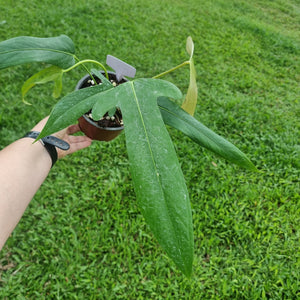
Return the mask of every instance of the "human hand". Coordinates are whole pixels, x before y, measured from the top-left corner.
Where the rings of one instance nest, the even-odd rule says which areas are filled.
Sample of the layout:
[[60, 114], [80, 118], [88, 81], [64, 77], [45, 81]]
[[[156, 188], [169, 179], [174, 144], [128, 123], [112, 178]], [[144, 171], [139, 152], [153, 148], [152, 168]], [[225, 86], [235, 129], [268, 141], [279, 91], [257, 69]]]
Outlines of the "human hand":
[[[92, 142], [92, 140], [86, 136], [75, 136], [71, 135], [73, 134], [80, 131], [79, 125], [75, 124], [68, 127], [56, 133], [52, 134], [54, 136], [65, 141], [70, 145], [69, 149], [65, 151], [58, 148], [56, 148], [58, 156], [58, 158], [61, 158], [67, 155], [90, 146]], [[49, 117], [46, 117], [37, 124], [32, 130], [41, 132], [45, 125]]]

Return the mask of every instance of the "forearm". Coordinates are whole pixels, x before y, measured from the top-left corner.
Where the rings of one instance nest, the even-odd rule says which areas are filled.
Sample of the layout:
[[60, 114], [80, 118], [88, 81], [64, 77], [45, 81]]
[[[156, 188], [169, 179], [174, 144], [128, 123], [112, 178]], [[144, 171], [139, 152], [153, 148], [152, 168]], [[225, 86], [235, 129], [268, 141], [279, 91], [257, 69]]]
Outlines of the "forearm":
[[40, 142], [33, 143], [34, 140], [30, 138], [22, 138], [0, 151], [0, 208], [0, 249], [2, 248], [5, 242], [19, 221], [31, 200], [47, 176], [51, 168], [52, 161], [47, 151]]
[[[38, 141], [34, 143], [33, 138], [22, 138], [0, 151], [0, 250], [19, 221], [31, 200], [47, 176], [52, 166], [52, 160], [46, 148]], [[68, 127], [52, 135], [67, 142], [70, 146], [66, 151], [56, 148], [59, 159], [66, 155], [87, 147], [91, 144], [92, 140], [85, 136], [73, 136], [71, 135], [81, 130], [77, 124]], [[33, 131], [41, 131], [49, 118], [47, 117], [34, 126]]]

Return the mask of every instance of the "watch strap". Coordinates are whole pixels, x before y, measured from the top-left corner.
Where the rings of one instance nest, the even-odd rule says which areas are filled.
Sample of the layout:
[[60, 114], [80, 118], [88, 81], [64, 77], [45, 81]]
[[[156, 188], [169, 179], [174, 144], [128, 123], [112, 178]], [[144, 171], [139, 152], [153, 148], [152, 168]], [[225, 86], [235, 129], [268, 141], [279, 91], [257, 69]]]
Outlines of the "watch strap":
[[[52, 162], [52, 168], [53, 166], [57, 160], [58, 157], [56, 147], [57, 147], [63, 150], [68, 150], [70, 147], [70, 145], [66, 142], [54, 136], [47, 136], [39, 140], [41, 141], [41, 142], [49, 154], [51, 158]], [[41, 132], [35, 131], [30, 131], [24, 135], [24, 138], [27, 137], [31, 138], [36, 139], [40, 133]]]

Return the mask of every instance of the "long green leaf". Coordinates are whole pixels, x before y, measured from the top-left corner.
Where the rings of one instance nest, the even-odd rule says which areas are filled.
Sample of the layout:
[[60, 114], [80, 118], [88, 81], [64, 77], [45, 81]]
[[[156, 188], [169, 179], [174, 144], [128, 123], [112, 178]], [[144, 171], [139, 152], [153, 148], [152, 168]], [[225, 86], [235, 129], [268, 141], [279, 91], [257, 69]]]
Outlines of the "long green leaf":
[[[116, 104], [117, 103], [119, 99], [116, 97], [111, 97], [116, 100], [112, 101], [109, 97], [110, 97], [108, 93], [108, 97], [106, 95], [108, 91], [105, 91], [102, 95], [102, 96], [103, 101], [97, 101], [93, 107], [92, 112], [92, 116], [94, 120], [98, 120], [107, 112], [113, 109], [115, 110]], [[94, 69], [91, 69], [92, 73], [101, 80], [101, 84], [105, 86], [105, 90], [109, 90], [109, 89], [113, 88], [113, 86], [111, 82], [98, 70]], [[118, 90], [111, 90], [110, 93], [117, 93]], [[106, 98], [104, 97], [108, 98], [105, 101], [103, 98]]]
[[181, 97], [181, 92], [172, 84], [163, 80], [149, 79], [138, 79], [118, 86], [118, 93], [114, 93], [119, 100], [119, 104], [123, 114], [127, 149], [131, 167], [131, 172], [139, 206], [145, 219], [161, 246], [182, 272], [188, 276], [191, 274], [193, 257], [193, 237], [191, 209], [187, 190], [184, 179], [172, 142], [166, 129], [157, 105], [157, 96], [166, 95], [177, 99]]
[[53, 95], [56, 98], [60, 95], [61, 91], [62, 83], [61, 85], [62, 80], [63, 70], [60, 68], [55, 66], [51, 66], [45, 69], [44, 69], [30, 77], [23, 85], [21, 90], [22, 94], [23, 101], [25, 102], [24, 98], [28, 91], [33, 87], [38, 84], [42, 84], [46, 83], [50, 81], [54, 81], [55, 82], [55, 86], [54, 90]]
[[112, 104], [121, 108], [125, 126], [126, 142], [131, 168], [134, 185], [140, 209], [155, 236], [162, 247], [183, 273], [190, 276], [192, 270], [193, 252], [193, 231], [191, 210], [188, 193], [183, 175], [171, 140], [163, 122], [157, 103], [157, 97], [165, 95], [178, 100], [182, 95], [177, 87], [167, 81], [152, 79], [139, 79], [134, 81], [124, 83], [115, 88], [101, 92], [102, 85], [91, 88], [80, 90], [63, 98], [54, 108], [46, 125], [39, 138], [43, 137], [61, 129], [72, 123], [88, 108], [94, 105], [93, 109], [102, 111]]
[[91, 71], [93, 74], [94, 75], [100, 79], [102, 83], [102, 84], [111, 85], [113, 84], [102, 74], [102, 72], [96, 69], [92, 68]]
[[179, 130], [189, 137], [194, 141], [200, 145], [215, 153], [229, 161], [248, 169], [252, 170], [256, 170], [256, 168], [253, 164], [247, 157], [244, 153], [231, 143], [208, 128], [194, 118], [179, 107], [174, 103], [165, 97], [160, 97], [158, 100], [158, 104], [164, 121], [166, 124], [171, 126]]
[[72, 124], [76, 122], [79, 117], [91, 109], [98, 99], [99, 98], [99, 94], [105, 90], [108, 87], [104, 85], [97, 85], [92, 87], [81, 89], [73, 92], [62, 98], [54, 107], [45, 126], [40, 134], [38, 138], [42, 138], [53, 133], [63, 129]]
[[120, 99], [120, 97], [123, 97], [123, 95], [119, 96], [120, 89], [122, 93], [123, 88], [115, 87], [101, 93], [101, 102], [100, 100], [96, 101], [92, 109], [92, 116], [94, 120], [99, 120], [105, 113], [109, 111], [113, 108], [115, 108], [118, 103]]
[[25, 36], [18, 37], [7, 40], [0, 43], [0, 69], [1, 69], [26, 63], [39, 62], [45, 62], [59, 67], [65, 69], [75, 64], [75, 60], [74, 58], [75, 48], [71, 39], [64, 35], [60, 35], [62, 36], [47, 38], [41, 38]]

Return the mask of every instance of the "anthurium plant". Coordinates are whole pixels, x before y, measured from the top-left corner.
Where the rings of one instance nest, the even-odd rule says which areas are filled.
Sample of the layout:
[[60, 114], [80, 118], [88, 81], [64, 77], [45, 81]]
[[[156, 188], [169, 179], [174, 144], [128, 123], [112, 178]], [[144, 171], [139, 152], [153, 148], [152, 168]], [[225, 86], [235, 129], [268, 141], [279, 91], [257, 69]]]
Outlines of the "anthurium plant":
[[[140, 78], [128, 81], [114, 87], [107, 79], [107, 70], [103, 64], [92, 59], [79, 60], [75, 54], [75, 48], [71, 39], [64, 35], [48, 38], [25, 37], [17, 37], [0, 42], [0, 69], [6, 68], [26, 63], [40, 62], [51, 65], [26, 80], [22, 89], [23, 98], [30, 88], [38, 84], [54, 81], [54, 96], [58, 97], [61, 91], [63, 75], [78, 66], [83, 66], [91, 77], [96, 76], [103, 79], [101, 84], [74, 91], [61, 98], [53, 108], [48, 121], [38, 138], [41, 138], [60, 130], [73, 123], [82, 115], [92, 109], [93, 119], [97, 120], [113, 108], [117, 107], [121, 110], [123, 118], [126, 143], [134, 187], [139, 207], [148, 225], [161, 246], [178, 267], [186, 276], [190, 276], [192, 272], [193, 252], [193, 231], [192, 216], [189, 196], [184, 177], [171, 139], [165, 125], [171, 126], [181, 131], [195, 142], [231, 162], [251, 170], [255, 170], [255, 166], [251, 162], [240, 150], [228, 141], [208, 128], [193, 117], [196, 106], [197, 96], [196, 74], [193, 59], [194, 45], [191, 37], [187, 39], [186, 48], [190, 59], [177, 66], [152, 78]], [[186, 65], [189, 66], [190, 71], [188, 91], [184, 100], [180, 89], [173, 84], [159, 78]], [[104, 76], [96, 69], [89, 70], [87, 64], [94, 64], [104, 72]], [[182, 107], [176, 104], [181, 99]]]

